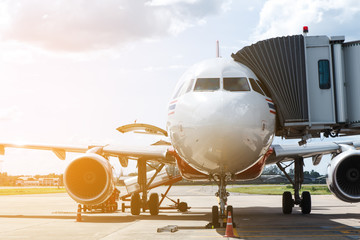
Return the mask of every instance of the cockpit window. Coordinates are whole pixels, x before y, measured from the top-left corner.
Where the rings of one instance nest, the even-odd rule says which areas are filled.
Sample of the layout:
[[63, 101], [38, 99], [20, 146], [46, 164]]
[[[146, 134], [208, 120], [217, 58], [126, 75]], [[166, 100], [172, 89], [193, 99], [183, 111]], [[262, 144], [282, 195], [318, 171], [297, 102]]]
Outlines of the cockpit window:
[[266, 96], [270, 98], [271, 96], [270, 92], [268, 90], [262, 82], [258, 80], [256, 80], [256, 81], [265, 94], [265, 96]]
[[191, 79], [188, 86], [187, 87], [186, 93], [190, 92], [192, 89], [194, 81], [194, 79]]
[[218, 78], [198, 78], [195, 85], [194, 90], [195, 91], [214, 91], [219, 89], [220, 87], [220, 79]]
[[247, 79], [244, 77], [240, 77], [242, 78], [225, 78], [223, 79], [224, 89], [230, 91], [250, 91], [250, 88]]
[[182, 89], [184, 85], [184, 81], [179, 88], [177, 90], [173, 97], [173, 99], [175, 99], [179, 97], [181, 89]]
[[251, 86], [254, 91], [259, 93], [260, 94], [265, 96], [265, 95], [261, 89], [257, 84], [255, 80], [251, 78], [249, 78]]

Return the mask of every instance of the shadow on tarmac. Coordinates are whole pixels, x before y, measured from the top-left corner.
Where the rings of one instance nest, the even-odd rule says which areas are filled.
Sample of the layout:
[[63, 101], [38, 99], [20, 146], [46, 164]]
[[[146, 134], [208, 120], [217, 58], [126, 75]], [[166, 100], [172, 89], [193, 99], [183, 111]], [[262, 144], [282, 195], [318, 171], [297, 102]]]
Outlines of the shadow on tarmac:
[[[360, 214], [356, 213], [335, 213], [328, 214], [319, 212], [306, 215], [301, 214], [300, 208], [294, 208], [292, 214], [284, 215], [280, 207], [244, 207], [242, 208], [234, 208], [234, 216], [233, 221], [236, 225], [234, 232], [235, 236], [244, 239], [300, 239], [304, 238], [311, 239], [339, 239], [360, 238]], [[211, 218], [211, 213], [207, 208], [206, 212], [197, 208], [191, 211], [184, 213], [173, 211], [160, 211], [159, 216], [152, 216], [147, 213], [142, 213], [136, 217], [127, 212], [123, 213], [119, 211], [113, 214], [87, 213], [82, 213], [82, 223], [129, 223], [143, 220], [162, 221], [167, 221], [169, 225], [175, 220], [179, 230], [205, 230], [205, 226], [197, 225], [192, 226], [186, 221], [202, 221], [208, 222]], [[77, 215], [60, 215], [57, 213], [49, 215], [0, 215], [0, 218], [51, 219], [56, 219], [75, 220]], [[320, 207], [314, 207], [312, 211], [324, 211], [331, 210], [335, 212], [336, 208], [341, 208], [344, 206], [322, 206]], [[225, 233], [225, 228], [217, 228], [216, 231], [222, 237]]]
[[[337, 213], [327, 214], [313, 213], [305, 215], [301, 213], [300, 208], [294, 208], [292, 214], [284, 215], [281, 208], [267, 207], [249, 207], [245, 208], [234, 208], [234, 216], [233, 221], [237, 227], [234, 228], [235, 236], [244, 239], [328, 239], [360, 239], [360, 214], [354, 213]], [[314, 207], [312, 211], [321, 210], [333, 210], [336, 208], [341, 208], [344, 206], [323, 206], [319, 207]], [[225, 235], [225, 228], [217, 228], [216, 230], [219, 235]], [[353, 223], [351, 225], [343, 224], [339, 222]]]

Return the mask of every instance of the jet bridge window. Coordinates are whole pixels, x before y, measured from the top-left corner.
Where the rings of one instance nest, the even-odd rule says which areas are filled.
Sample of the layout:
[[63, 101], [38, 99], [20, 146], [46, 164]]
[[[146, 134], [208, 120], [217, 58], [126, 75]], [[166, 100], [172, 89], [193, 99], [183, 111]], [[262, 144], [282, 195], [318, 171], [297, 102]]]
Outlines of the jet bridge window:
[[220, 87], [220, 79], [218, 78], [198, 78], [195, 85], [194, 90], [195, 91], [214, 91], [219, 89]]
[[240, 77], [242, 78], [223, 78], [224, 89], [230, 91], [250, 91], [250, 87], [246, 78], [244, 77]]
[[265, 95], [262, 90], [253, 78], [249, 78], [251, 86], [254, 91], [259, 93], [260, 94], [265, 96]]
[[319, 82], [319, 84], [320, 89], [328, 89], [331, 87], [330, 78], [330, 74], [329, 61], [327, 60], [319, 60], [318, 63]]

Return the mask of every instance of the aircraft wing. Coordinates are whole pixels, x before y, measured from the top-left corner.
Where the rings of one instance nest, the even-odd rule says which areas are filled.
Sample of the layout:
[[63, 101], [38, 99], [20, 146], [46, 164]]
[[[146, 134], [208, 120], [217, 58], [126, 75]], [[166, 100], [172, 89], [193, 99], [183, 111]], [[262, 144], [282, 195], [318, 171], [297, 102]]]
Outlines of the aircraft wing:
[[360, 149], [360, 141], [337, 141], [335, 142], [316, 142], [308, 143], [300, 147], [298, 144], [274, 144], [270, 147], [273, 149], [273, 153], [269, 157], [266, 162], [267, 164], [271, 164], [283, 161], [293, 160], [298, 157], [308, 158], [312, 156], [314, 165], [317, 165], [320, 161], [322, 156], [327, 154], [338, 153], [342, 152], [350, 148]]
[[45, 150], [54, 152], [57, 157], [62, 160], [65, 160], [66, 156], [66, 152], [83, 153], [90, 151], [95, 148], [103, 154], [107, 156], [118, 157], [120, 161], [124, 159], [130, 159], [134, 160], [143, 159], [152, 160], [167, 163], [172, 163], [176, 160], [168, 153], [169, 146], [165, 145], [141, 146], [137, 147], [133, 147], [117, 145], [91, 146], [73, 146], [57, 145], [35, 144], [24, 144], [4, 143], [0, 143], [0, 154], [4, 156], [6, 148], [21, 148], [28, 149]]

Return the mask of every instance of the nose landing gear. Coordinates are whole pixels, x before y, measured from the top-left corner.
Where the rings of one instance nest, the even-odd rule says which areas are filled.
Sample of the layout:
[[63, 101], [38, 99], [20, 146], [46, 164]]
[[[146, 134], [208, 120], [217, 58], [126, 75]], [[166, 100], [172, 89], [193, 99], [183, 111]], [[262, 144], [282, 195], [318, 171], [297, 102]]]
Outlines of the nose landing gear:
[[219, 201], [219, 206], [213, 206], [212, 209], [212, 221], [205, 227], [209, 228], [213, 228], [226, 227], [226, 221], [224, 221], [224, 219], [226, 220], [229, 210], [231, 212], [231, 216], [233, 216], [233, 207], [231, 206], [227, 206], [227, 199], [230, 194], [230, 193], [226, 191], [226, 184], [229, 179], [229, 176], [224, 174], [225, 175], [218, 176], [214, 176], [213, 178], [218, 185], [218, 190], [215, 194], [216, 198], [217, 196]]

